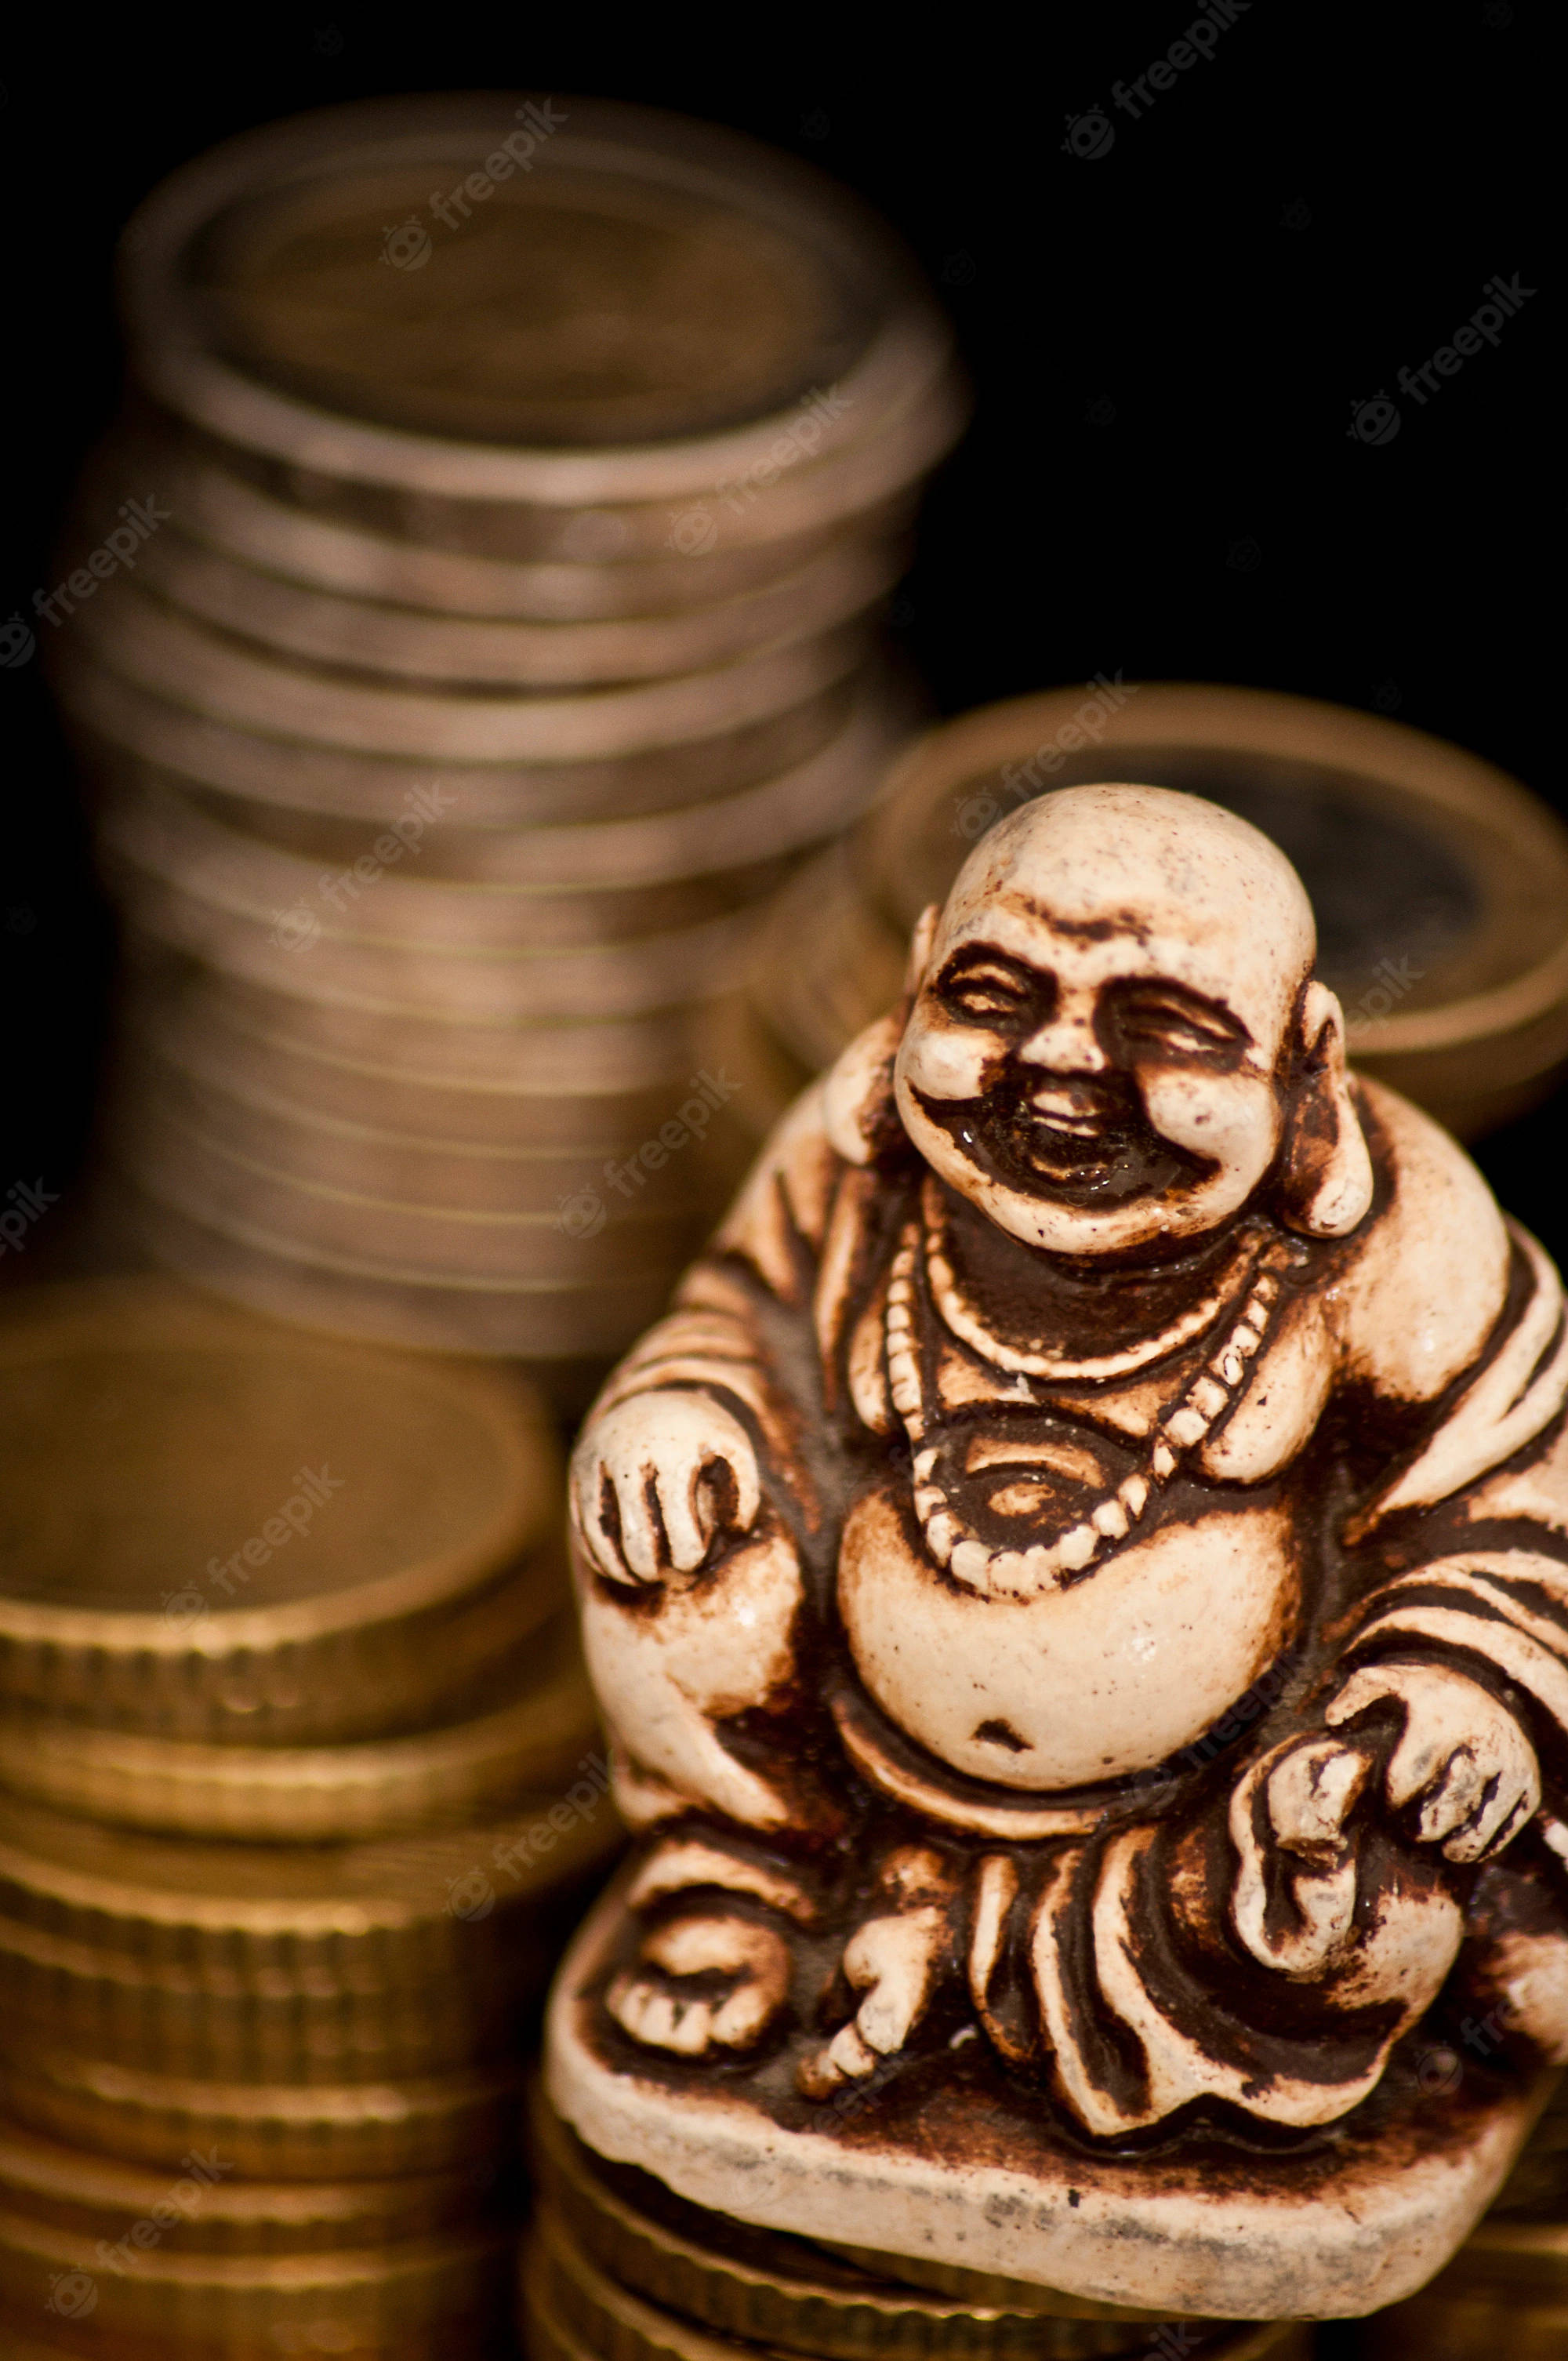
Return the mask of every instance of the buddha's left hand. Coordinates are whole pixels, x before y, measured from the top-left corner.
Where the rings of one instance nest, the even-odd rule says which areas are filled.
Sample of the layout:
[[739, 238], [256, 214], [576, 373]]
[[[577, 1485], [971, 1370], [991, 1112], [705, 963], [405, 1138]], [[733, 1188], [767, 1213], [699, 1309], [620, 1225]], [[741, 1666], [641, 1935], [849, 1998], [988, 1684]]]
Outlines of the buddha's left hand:
[[1341, 1727], [1372, 1708], [1392, 1702], [1403, 1710], [1404, 1731], [1386, 1764], [1382, 1781], [1388, 1802], [1398, 1808], [1418, 1803], [1417, 1834], [1420, 1842], [1440, 1845], [1447, 1860], [1471, 1864], [1501, 1849], [1536, 1811], [1541, 1799], [1535, 1750], [1514, 1717], [1483, 1685], [1445, 1666], [1385, 1664], [1362, 1667], [1353, 1675], [1325, 1714], [1330, 1726]]

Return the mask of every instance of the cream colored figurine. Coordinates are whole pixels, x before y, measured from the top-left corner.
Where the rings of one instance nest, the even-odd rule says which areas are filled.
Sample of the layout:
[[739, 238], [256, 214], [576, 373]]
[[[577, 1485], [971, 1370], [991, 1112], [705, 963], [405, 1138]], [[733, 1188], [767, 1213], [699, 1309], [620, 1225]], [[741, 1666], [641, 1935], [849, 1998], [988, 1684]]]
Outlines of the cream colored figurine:
[[1406, 2293], [1439, 2266], [1497, 2189], [1568, 2038], [1568, 1461], [1560, 1429], [1568, 1370], [1558, 1276], [1449, 1137], [1399, 1097], [1346, 1076], [1340, 1006], [1314, 974], [1310, 906], [1285, 857], [1246, 823], [1193, 796], [1124, 784], [1060, 790], [1003, 819], [915, 931], [905, 1001], [797, 1103], [666, 1317], [616, 1371], [587, 1422], [574, 1466], [574, 1522], [587, 1647], [641, 1850], [569, 1960], [553, 2010], [551, 2090], [592, 2147], [649, 2169], [695, 2201], [779, 2227], [1001, 2272], [1111, 2301], [1249, 2317], [1361, 2312]]

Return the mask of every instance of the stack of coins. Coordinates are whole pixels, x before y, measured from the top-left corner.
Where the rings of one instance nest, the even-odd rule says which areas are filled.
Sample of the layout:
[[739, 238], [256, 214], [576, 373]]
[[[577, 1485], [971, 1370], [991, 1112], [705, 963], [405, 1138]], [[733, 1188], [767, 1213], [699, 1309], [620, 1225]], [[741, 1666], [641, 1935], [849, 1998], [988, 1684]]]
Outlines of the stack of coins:
[[1319, 924], [1319, 972], [1342, 999], [1352, 1058], [1468, 1137], [1521, 1112], [1553, 1087], [1568, 1057], [1568, 829], [1519, 784], [1468, 753], [1390, 721], [1284, 695], [1205, 686], [1101, 681], [983, 709], [928, 733], [896, 763], [884, 796], [850, 840], [826, 850], [779, 891], [743, 1000], [717, 1016], [708, 1048], [745, 1076], [747, 1114], [776, 1114], [806, 1080], [899, 997], [913, 925], [927, 904], [942, 900], [970, 850], [990, 827], [1038, 794], [1081, 782], [1131, 780], [1198, 794], [1234, 810], [1279, 842], [1309, 888]]
[[532, 2147], [540, 2203], [522, 2268], [521, 2308], [525, 2350], [538, 2361], [740, 2361], [762, 2353], [820, 2356], [820, 2361], [929, 2361], [938, 2356], [959, 2361], [1087, 2361], [1155, 2356], [1160, 2361], [1310, 2361], [1311, 2329], [1292, 2323], [1264, 2324], [1172, 2317], [1068, 2297], [1037, 2285], [761, 2230], [687, 2203], [646, 2173], [597, 2158], [536, 2096]]
[[856, 203], [810, 170], [729, 133], [616, 104], [495, 95], [385, 101], [313, 115], [236, 139], [175, 174], [138, 213], [126, 236], [122, 288], [137, 405], [92, 469], [78, 507], [82, 561], [64, 579], [57, 683], [100, 801], [101, 853], [128, 924], [135, 975], [117, 1147], [144, 1234], [159, 1256], [261, 1308], [386, 1341], [551, 1359], [611, 1355], [640, 1331], [730, 1187], [745, 1150], [727, 1076], [693, 1054], [697, 1016], [738, 985], [762, 902], [800, 860], [866, 809], [913, 710], [879, 653], [873, 613], [900, 574], [920, 479], [955, 439], [965, 410], [946, 324], [900, 247]]
[[539, 1397], [501, 1371], [313, 1337], [149, 1279], [39, 1290], [11, 1304], [0, 1333], [0, 2324], [48, 2350], [152, 2358], [291, 2352], [402, 2361], [508, 2350], [519, 2081], [526, 2031], [560, 1942], [616, 1840], [592, 1707], [566, 1600], [558, 1535], [559, 1455]]

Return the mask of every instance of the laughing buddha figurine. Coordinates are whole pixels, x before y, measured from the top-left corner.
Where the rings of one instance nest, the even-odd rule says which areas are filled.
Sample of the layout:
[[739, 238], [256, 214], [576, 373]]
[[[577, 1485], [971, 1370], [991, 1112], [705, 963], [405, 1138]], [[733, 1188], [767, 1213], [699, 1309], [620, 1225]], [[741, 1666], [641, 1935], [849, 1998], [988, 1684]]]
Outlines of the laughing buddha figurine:
[[1409, 2293], [1441, 2266], [1497, 2190], [1568, 2046], [1568, 1349], [1558, 1275], [1449, 1137], [1398, 1095], [1346, 1073], [1340, 1005], [1314, 974], [1315, 924], [1295, 871], [1249, 824], [1194, 796], [1133, 784], [1053, 792], [995, 826], [914, 934], [904, 999], [796, 1103], [674, 1302], [605, 1386], [575, 1456], [573, 1523], [586, 1644], [638, 1851], [568, 1959], [553, 2005], [548, 2069], [554, 2103], [598, 2154], [641, 2166], [695, 2202], [773, 2227], [1008, 2275], [1101, 2301], [1246, 2318], [1358, 2313]]

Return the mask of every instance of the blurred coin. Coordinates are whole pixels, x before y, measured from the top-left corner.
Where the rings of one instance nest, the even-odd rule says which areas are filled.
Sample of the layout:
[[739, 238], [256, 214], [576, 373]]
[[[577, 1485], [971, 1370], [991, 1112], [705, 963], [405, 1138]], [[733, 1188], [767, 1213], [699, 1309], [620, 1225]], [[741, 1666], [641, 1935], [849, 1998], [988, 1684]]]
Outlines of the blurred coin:
[[342, 2083], [225, 2083], [181, 2079], [151, 2071], [142, 2063], [93, 2059], [0, 2026], [0, 2099], [12, 2116], [58, 2138], [174, 2173], [192, 2148], [220, 2150], [247, 2180], [344, 2180], [433, 2172], [510, 2157], [515, 2145], [521, 2070], [509, 2064], [426, 2078]]
[[616, 757], [543, 762], [430, 762], [366, 753], [228, 724], [188, 707], [177, 695], [160, 697], [96, 663], [83, 642], [60, 643], [53, 673], [69, 720], [75, 724], [89, 770], [115, 777], [124, 752], [197, 785], [288, 809], [337, 816], [374, 832], [396, 823], [422, 855], [446, 818], [473, 829], [583, 823], [674, 809], [763, 784], [813, 756], [843, 727], [859, 686], [848, 674], [777, 713], [709, 736]]
[[1364, 2361], [1497, 2361], [1500, 2354], [1509, 2361], [1560, 2361], [1568, 2348], [1568, 2304], [1541, 2303], [1499, 2292], [1490, 2298], [1430, 2291], [1361, 2322], [1355, 2350]]
[[[360, 945], [473, 961], [493, 956], [554, 960], [557, 954], [652, 941], [717, 921], [762, 899], [788, 874], [792, 848], [764, 849], [753, 856], [737, 844], [734, 866], [701, 868], [694, 875], [653, 872], [638, 882], [464, 881], [403, 873], [389, 866], [402, 848], [390, 833], [375, 837], [352, 864], [323, 873], [320, 861], [280, 850], [234, 826], [232, 806], [219, 815], [170, 783], [146, 776], [106, 797], [100, 812], [101, 840], [133, 873], [130, 889], [143, 874], [258, 922], [266, 920], [308, 989], [319, 945], [344, 956]], [[867, 760], [826, 765], [822, 780], [807, 779], [793, 824], [821, 839], [832, 823], [824, 807], [830, 787], [839, 814], [864, 807], [877, 774], [874, 749], [891, 752], [891, 733], [868, 734], [857, 743]]]
[[269, 2183], [240, 2173], [236, 2158], [215, 2143], [173, 2184], [164, 2173], [99, 2156], [0, 2118], [0, 2213], [106, 2244], [123, 2269], [133, 2269], [150, 2246], [127, 2237], [134, 2224], [148, 2219], [166, 2235], [154, 2243], [185, 2254], [305, 2254], [373, 2246], [459, 2227], [472, 2228], [477, 2218], [494, 2211], [497, 2169], [491, 2161], [393, 2178]]
[[165, 1061], [203, 1081], [228, 1078], [232, 1087], [258, 1100], [277, 1101], [312, 1116], [388, 1130], [400, 1137], [461, 1148], [490, 1147], [550, 1156], [605, 1157], [647, 1139], [694, 1091], [728, 1109], [735, 1093], [720, 1062], [706, 1061], [712, 1079], [705, 1083], [700, 1071], [653, 1077], [645, 1088], [612, 1090], [485, 1087], [433, 1073], [408, 1074], [363, 1060], [316, 1052], [203, 979], [177, 990], [152, 988], [136, 997], [123, 1020], [127, 1037], [149, 1043]]
[[[611, 1214], [690, 1214], [722, 1202], [724, 1177], [734, 1178], [734, 1159], [723, 1163], [707, 1137], [716, 1111], [707, 1093], [679, 1101], [685, 1116], [675, 1115], [673, 1093], [663, 1118], [677, 1147], [672, 1155], [652, 1126], [642, 1140], [622, 1134], [610, 1155], [570, 1149], [554, 1153], [416, 1140], [317, 1116], [248, 1088], [225, 1088], [144, 1047], [129, 1046], [115, 1085], [120, 1132], [130, 1140], [145, 1129], [151, 1110], [164, 1110], [177, 1128], [188, 1127], [221, 1152], [307, 1185], [437, 1213], [489, 1214], [509, 1220], [547, 1215], [556, 1226], [581, 1191], [598, 1192], [608, 1212], [594, 1235], [604, 1234]], [[641, 1148], [651, 1142], [661, 1170], [644, 1170]]]
[[146, 1193], [198, 1221], [219, 1220], [239, 1235], [264, 1234], [311, 1255], [378, 1261], [389, 1269], [416, 1269], [446, 1285], [485, 1280], [558, 1286], [647, 1278], [674, 1268], [700, 1244], [711, 1210], [697, 1199], [645, 1209], [616, 1199], [613, 1213], [595, 1180], [586, 1180], [552, 1209], [523, 1213], [467, 1211], [373, 1197], [326, 1182], [302, 1179], [284, 1169], [269, 1145], [262, 1155], [245, 1155], [177, 1112], [163, 1095], [144, 1089], [115, 1146], [120, 1163]]
[[505, 1702], [473, 1719], [376, 1742], [315, 1748], [205, 1746], [14, 1712], [0, 1716], [0, 1781], [16, 1792], [101, 1821], [161, 1833], [303, 1843], [360, 1839], [465, 1819], [492, 1808], [508, 1796], [566, 1781], [595, 1741], [597, 1712], [569, 1612], [530, 1641], [526, 1655], [506, 1664]]
[[571, 692], [416, 689], [265, 653], [179, 612], [123, 577], [79, 617], [79, 630], [99, 663], [151, 693], [236, 727], [360, 753], [439, 762], [513, 763], [607, 760], [729, 731], [791, 709], [844, 677], [864, 661], [871, 647], [866, 625], [853, 622], [778, 642], [714, 666], [657, 680]]
[[569, 1797], [532, 1796], [494, 1806], [467, 1826], [348, 1844], [225, 1844], [103, 1828], [16, 1797], [8, 1802], [0, 1833], [0, 1916], [13, 1929], [125, 1958], [148, 1975], [209, 1977], [213, 1986], [263, 1995], [439, 1990], [444, 1977], [472, 1977], [477, 1955], [493, 1956], [507, 1918], [526, 1911], [532, 1898], [605, 1861], [617, 1840], [617, 1824], [604, 1796], [609, 1778], [601, 1764], [575, 1780]]
[[[357, 476], [482, 498], [564, 504], [674, 497], [767, 459], [794, 404], [829, 381], [838, 396], [810, 443], [817, 452], [850, 443], [901, 389], [941, 360], [946, 335], [902, 252], [877, 220], [818, 175], [729, 132], [641, 110], [574, 98], [565, 107], [502, 94], [382, 101], [303, 116], [232, 139], [171, 175], [137, 213], [122, 282], [136, 367], [169, 408], [264, 450]], [[428, 197], [450, 165], [462, 217]], [[528, 141], [527, 171], [516, 178], [505, 139]], [[482, 208], [462, 194], [465, 174], [487, 178]], [[494, 174], [473, 175], [493, 141]]]
[[[909, 381], [894, 405], [876, 417], [861, 412], [862, 438], [823, 457], [805, 451], [824, 412], [843, 397], [829, 387], [815, 412], [809, 400], [774, 439], [775, 457], [752, 462], [749, 471], [718, 477], [677, 499], [587, 506], [529, 504], [425, 482], [412, 489], [387, 478], [387, 467], [412, 466], [423, 479], [447, 478], [457, 445], [399, 437], [357, 438], [351, 473], [346, 459], [307, 466], [245, 447], [237, 431], [210, 438], [216, 463], [275, 500], [352, 530], [450, 554], [522, 565], [644, 563], [674, 554], [697, 563], [711, 555], [784, 548], [835, 529], [870, 538], [883, 527], [890, 508], [949, 452], [968, 420], [970, 403], [958, 370], [947, 366], [933, 379]], [[338, 422], [323, 419], [316, 440], [340, 450]]]
[[[575, 1400], [579, 1416], [598, 1378], [661, 1312], [667, 1301], [679, 1264], [638, 1279], [565, 1284], [478, 1279], [464, 1282], [367, 1260], [313, 1254], [261, 1230], [239, 1235], [214, 1217], [195, 1217], [130, 1187], [124, 1210], [155, 1258], [202, 1284], [259, 1312], [334, 1334], [439, 1353], [510, 1356], [528, 1360], [554, 1399]], [[587, 1198], [569, 1213], [585, 1224], [595, 1220], [603, 1202]]]
[[[731, 2221], [679, 2200], [645, 2174], [595, 2158], [537, 2096], [532, 2116], [534, 2161], [547, 2205], [542, 2222], [552, 2257], [545, 2272], [554, 2310], [568, 2319], [593, 2348], [592, 2322], [609, 2279], [665, 2310], [725, 2334], [839, 2361], [863, 2361], [883, 2355], [974, 2356], [974, 2360], [1047, 2353], [1112, 2356], [1143, 2351], [1160, 2316], [1073, 2302], [1038, 2287], [996, 2282], [947, 2302], [898, 2285], [894, 2259], [883, 2257], [881, 2268], [841, 2259], [810, 2241]], [[1195, 2338], [1213, 2324], [1193, 2323]]]
[[[132, 2268], [112, 2269], [99, 2250], [104, 2242], [0, 2213], [0, 2301], [42, 2316], [51, 2281], [60, 2324], [48, 2323], [71, 2348], [125, 2357], [143, 2343], [162, 2356], [199, 2356], [204, 2361], [273, 2361], [280, 2353], [335, 2354], [357, 2361], [367, 2352], [443, 2361], [465, 2351], [467, 2334], [492, 2334], [505, 2305], [512, 2239], [499, 2230], [465, 2231], [358, 2249], [292, 2255], [226, 2255], [187, 2252], [175, 2231], [154, 2225]], [[92, 2283], [96, 2298], [71, 2320], [70, 2285], [81, 2274]]]
[[444, 616], [320, 591], [258, 570], [170, 529], [148, 544], [138, 568], [139, 578], [180, 611], [285, 657], [389, 675], [400, 681], [565, 688], [663, 678], [732, 662], [756, 650], [824, 631], [862, 613], [890, 589], [906, 566], [907, 553], [894, 544], [847, 540], [833, 542], [798, 571], [710, 608], [694, 608], [676, 614], [567, 623]]
[[[516, 889], [540, 906], [544, 897], [713, 877], [806, 848], [845, 828], [872, 803], [889, 763], [913, 727], [912, 701], [875, 678], [860, 690], [845, 723], [827, 743], [780, 774], [709, 799], [624, 819], [509, 829], [467, 826], [454, 809], [405, 847], [396, 834], [373, 835], [362, 823], [193, 785], [155, 767], [138, 765], [119, 772], [121, 792], [168, 790], [232, 831], [310, 861], [348, 869], [367, 853], [399, 901], [420, 890], [434, 905], [454, 882], [468, 889], [463, 907], [473, 906], [475, 887]], [[299, 887], [323, 925], [352, 921], [367, 905], [357, 876], [327, 888], [319, 874]]]
[[[897, 2289], [888, 2290], [893, 2309], [878, 2314], [876, 2301], [847, 2297], [840, 2311], [820, 2301], [803, 2311], [787, 2284], [773, 2290], [762, 2279], [748, 2292], [751, 2315], [788, 2323], [787, 2340], [774, 2323], [766, 2332], [767, 2348], [860, 2361], [888, 2355], [915, 2361], [1076, 2361], [1148, 2351], [1152, 2320], [1113, 2322], [1046, 2314], [1006, 2314], [905, 2300], [901, 2314]], [[526, 2313], [565, 2354], [613, 2355], [628, 2361], [737, 2361], [759, 2349], [755, 2334], [743, 2340], [695, 2323], [620, 2285], [585, 2256], [548, 2208], [536, 2223], [522, 2278]], [[1163, 2322], [1157, 2324], [1181, 2334], [1183, 2353], [1212, 2361], [1283, 2361], [1294, 2353], [1306, 2361], [1310, 2337], [1291, 2325]]]
[[148, 1729], [322, 1736], [372, 1730], [424, 1699], [428, 1710], [466, 1663], [465, 1618], [488, 1639], [544, 1620], [559, 1594], [552, 1562], [507, 1572], [553, 1529], [559, 1461], [543, 1403], [513, 1376], [374, 1355], [264, 1324], [156, 1280], [93, 1282], [28, 1293], [0, 1322], [0, 1477], [8, 1508], [0, 1550], [0, 1693], [16, 1701]]
[[547, 622], [589, 622], [620, 618], [676, 615], [749, 594], [792, 574], [848, 536], [874, 543], [896, 539], [913, 522], [914, 495], [904, 491], [851, 522], [782, 541], [685, 555], [671, 552], [619, 564], [564, 563], [525, 564], [436, 548], [332, 522], [270, 497], [192, 445], [166, 440], [123, 444], [118, 473], [158, 484], [159, 499], [192, 536], [254, 567], [324, 590], [444, 614]]

